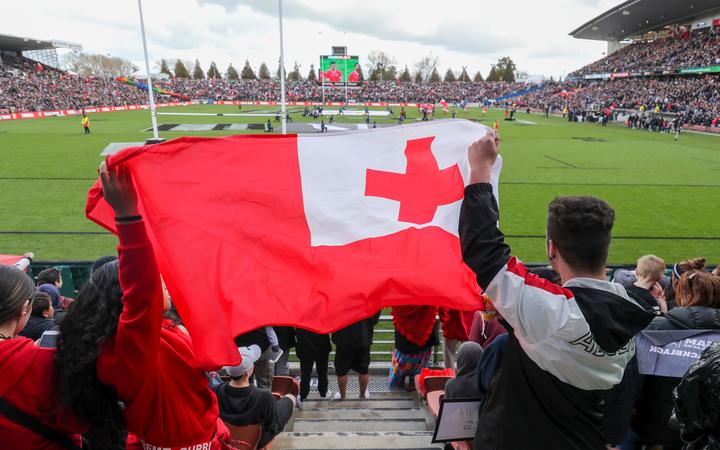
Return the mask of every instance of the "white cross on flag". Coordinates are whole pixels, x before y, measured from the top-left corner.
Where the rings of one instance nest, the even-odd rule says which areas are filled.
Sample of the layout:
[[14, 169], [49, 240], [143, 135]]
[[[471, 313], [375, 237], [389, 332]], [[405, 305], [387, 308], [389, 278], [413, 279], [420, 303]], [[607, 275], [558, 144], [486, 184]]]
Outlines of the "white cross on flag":
[[[184, 138], [157, 145], [131, 148], [108, 157], [108, 165], [125, 164], [131, 169], [140, 197], [144, 218], [164, 279], [190, 333], [199, 356], [206, 361], [223, 364], [236, 358], [232, 337], [264, 325], [289, 325], [328, 333], [392, 305], [438, 305], [456, 309], [480, 309], [481, 302], [474, 274], [462, 261], [458, 232], [460, 206], [469, 177], [467, 147], [489, 131], [485, 126], [465, 120], [449, 120], [335, 134], [272, 136], [248, 135], [219, 138]], [[89, 193], [87, 212], [90, 219], [115, 232], [114, 219], [97, 183]], [[501, 159], [493, 169], [493, 187], [496, 198]]]

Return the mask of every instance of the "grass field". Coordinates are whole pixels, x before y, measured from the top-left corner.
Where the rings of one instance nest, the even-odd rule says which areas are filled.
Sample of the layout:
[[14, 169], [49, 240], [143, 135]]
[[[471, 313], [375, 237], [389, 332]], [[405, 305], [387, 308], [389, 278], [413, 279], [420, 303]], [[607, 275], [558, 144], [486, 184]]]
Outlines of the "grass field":
[[[642, 254], [655, 253], [669, 262], [702, 255], [714, 264], [720, 261], [720, 138], [686, 133], [676, 143], [669, 135], [635, 131], [616, 126], [602, 128], [595, 124], [571, 124], [560, 118], [547, 119], [538, 114], [518, 113], [519, 122], [501, 123], [505, 163], [501, 181], [501, 225], [515, 253], [526, 261], [544, 262], [544, 233], [547, 202], [557, 195], [584, 194], [601, 196], [616, 209], [616, 224], [610, 258], [611, 263], [631, 263]], [[92, 135], [83, 135], [79, 116], [0, 122], [0, 253], [21, 254], [32, 249], [38, 259], [91, 259], [113, 251], [116, 240], [84, 217], [85, 196], [95, 177], [101, 151], [109, 142], [142, 141], [149, 137], [150, 118], [147, 111], [90, 114]], [[160, 116], [161, 123], [263, 123], [266, 118]], [[197, 106], [167, 109], [176, 112], [237, 112], [236, 106]], [[502, 117], [502, 110], [493, 110], [485, 117], [476, 108], [466, 113], [458, 111], [458, 118], [480, 119], [487, 124]], [[188, 132], [161, 132], [162, 137], [170, 139], [186, 134], [216, 136], [238, 133], [233, 131]], [[346, 117], [337, 121], [357, 122], [362, 119]], [[416, 110], [408, 109], [410, 120], [417, 116]], [[301, 120], [300, 114], [294, 114], [294, 121]]]

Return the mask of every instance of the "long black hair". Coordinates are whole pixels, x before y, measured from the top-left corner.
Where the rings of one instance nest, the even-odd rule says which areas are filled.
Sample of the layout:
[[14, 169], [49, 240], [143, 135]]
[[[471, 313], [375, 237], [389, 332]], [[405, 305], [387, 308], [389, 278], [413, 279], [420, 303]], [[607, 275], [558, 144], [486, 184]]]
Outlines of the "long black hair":
[[109, 449], [124, 449], [124, 424], [121, 407], [114, 387], [100, 382], [96, 372], [97, 359], [103, 346], [114, 337], [122, 310], [122, 292], [119, 282], [118, 263], [115, 261], [104, 265], [93, 273], [90, 281], [84, 285], [61, 323], [55, 359], [55, 380], [60, 404], [71, 408], [79, 419], [90, 426], [91, 430], [86, 436], [94, 448]]

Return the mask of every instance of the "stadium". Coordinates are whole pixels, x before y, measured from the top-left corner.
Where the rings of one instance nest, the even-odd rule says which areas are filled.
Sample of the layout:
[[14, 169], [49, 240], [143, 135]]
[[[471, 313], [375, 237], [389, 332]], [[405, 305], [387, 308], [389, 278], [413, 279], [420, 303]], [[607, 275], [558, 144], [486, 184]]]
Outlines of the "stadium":
[[[317, 31], [310, 39], [319, 51], [304, 71], [284, 46], [295, 38], [292, 20], [316, 20], [295, 0], [277, 0], [278, 7], [251, 6], [279, 24], [280, 59], [237, 68], [148, 54], [154, 20], [142, 17], [132, 32], [144, 53], [113, 57], [91, 42], [0, 34], [0, 367], [12, 375], [0, 387], [0, 448], [211, 448], [215, 449], [424, 448], [689, 449], [689, 436], [706, 443], [720, 441], [720, 420], [708, 409], [680, 409], [683, 385], [719, 402], [720, 314], [720, 1], [630, 0], [594, 11], [582, 24], [559, 21], [572, 45], [604, 46], [602, 57], [568, 69], [562, 77], [528, 74], [521, 58], [500, 57], [488, 73], [440, 65], [430, 57], [410, 68], [381, 49], [365, 53], [358, 37], [328, 44]], [[160, 296], [166, 311], [160, 327]]]

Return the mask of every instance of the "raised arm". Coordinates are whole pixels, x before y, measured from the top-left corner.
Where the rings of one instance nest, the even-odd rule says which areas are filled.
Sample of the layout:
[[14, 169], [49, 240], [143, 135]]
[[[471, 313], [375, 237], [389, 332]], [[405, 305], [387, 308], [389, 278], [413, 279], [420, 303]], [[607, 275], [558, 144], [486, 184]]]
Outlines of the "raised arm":
[[471, 170], [470, 185], [466, 187], [460, 215], [459, 232], [464, 262], [476, 273], [478, 283], [492, 300], [495, 307], [513, 328], [517, 336], [526, 342], [537, 343], [555, 334], [566, 324], [570, 314], [567, 299], [573, 297], [569, 291], [529, 273], [525, 267], [510, 255], [510, 248], [504, 241], [504, 236], [497, 227], [499, 216], [498, 207], [490, 184], [492, 167], [498, 155], [499, 139], [495, 133], [489, 132], [484, 137], [470, 146], [468, 154]]
[[103, 163], [100, 170], [104, 198], [112, 207], [115, 212], [118, 225], [119, 247], [119, 279], [123, 294], [123, 310], [120, 316], [116, 335], [107, 351], [111, 352], [107, 360], [111, 367], [107, 373], [121, 398], [126, 401], [132, 399], [147, 373], [154, 369], [159, 343], [163, 312], [163, 297], [160, 278], [151, 245], [137, 207], [137, 199], [131, 176], [125, 167], [119, 166], [109, 171]]

